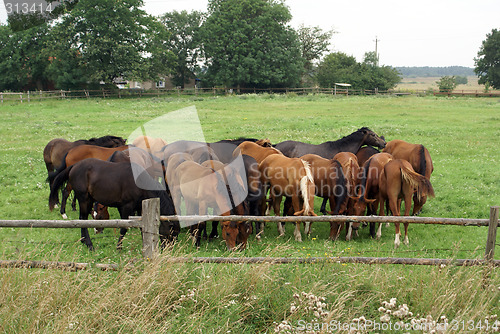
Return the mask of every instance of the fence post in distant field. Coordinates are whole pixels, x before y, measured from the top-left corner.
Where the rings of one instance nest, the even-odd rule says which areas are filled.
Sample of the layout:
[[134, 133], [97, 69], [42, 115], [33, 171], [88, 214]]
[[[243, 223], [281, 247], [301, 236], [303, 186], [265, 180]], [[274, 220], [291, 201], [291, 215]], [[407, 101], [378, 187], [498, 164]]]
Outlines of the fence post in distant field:
[[143, 257], [151, 259], [158, 254], [159, 233], [160, 219], [160, 198], [153, 198], [142, 201], [142, 237], [143, 245], [142, 249]]
[[495, 247], [497, 230], [499, 222], [499, 216], [500, 206], [494, 206], [490, 208], [490, 216], [489, 227], [486, 246], [485, 256], [485, 260], [489, 261], [493, 260], [494, 256]]

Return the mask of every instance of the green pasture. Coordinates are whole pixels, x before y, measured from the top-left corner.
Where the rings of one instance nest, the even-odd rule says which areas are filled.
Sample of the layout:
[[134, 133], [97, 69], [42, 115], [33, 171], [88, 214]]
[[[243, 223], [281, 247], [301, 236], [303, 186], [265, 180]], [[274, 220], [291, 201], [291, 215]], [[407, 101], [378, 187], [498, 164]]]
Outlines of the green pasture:
[[[122, 252], [115, 249], [118, 232], [110, 229], [97, 236], [91, 234], [96, 250], [90, 253], [79, 241], [80, 231], [75, 229], [24, 229], [0, 228], [0, 259], [51, 260], [99, 263], [135, 264], [135, 270], [104, 273], [93, 270], [77, 273], [61, 273], [52, 271], [0, 269], [0, 320], [0, 330], [7, 332], [69, 332], [77, 328], [81, 332], [182, 333], [273, 332], [276, 325], [286, 318], [296, 326], [299, 319], [313, 319], [311, 313], [291, 313], [292, 295], [303, 291], [325, 296], [331, 315], [328, 320], [347, 321], [362, 315], [377, 320], [380, 316], [377, 309], [382, 301], [396, 296], [399, 303], [407, 303], [416, 314], [479, 320], [499, 312], [499, 274], [493, 271], [491, 289], [481, 290], [482, 271], [471, 268], [441, 268], [326, 264], [275, 266], [266, 265], [246, 266], [171, 264], [164, 262], [168, 255], [219, 256], [286, 256], [291, 257], [372, 256], [444, 258], [483, 258], [487, 228], [431, 225], [409, 225], [410, 245], [394, 250], [394, 226], [383, 227], [381, 241], [370, 240], [368, 228], [361, 229], [359, 237], [350, 242], [341, 239], [334, 243], [328, 240], [329, 225], [322, 223], [313, 223], [312, 234], [301, 243], [293, 241], [293, 225], [287, 224], [285, 237], [278, 238], [275, 224], [268, 223], [261, 243], [251, 236], [247, 251], [228, 253], [222, 240], [211, 242], [203, 241], [198, 251], [187, 238], [187, 231], [183, 231], [179, 241], [165, 256], [150, 264], [137, 262], [141, 257], [141, 239], [139, 230], [129, 230]], [[48, 211], [48, 185], [44, 182], [47, 176], [42, 154], [44, 146], [52, 139], [60, 137], [73, 140], [110, 134], [126, 137], [139, 126], [166, 113], [192, 105], [196, 106], [206, 140], [213, 141], [243, 136], [269, 139], [274, 143], [290, 139], [313, 143], [339, 139], [366, 125], [387, 140], [398, 139], [424, 144], [430, 151], [435, 167], [431, 180], [436, 194], [423, 208], [422, 217], [489, 218], [489, 206], [500, 205], [500, 174], [498, 170], [500, 155], [500, 100], [484, 98], [388, 97], [336, 97], [324, 95], [304, 96], [263, 94], [223, 97], [65, 100], [0, 105], [0, 219], [60, 219], [60, 213]], [[21, 298], [25, 306], [11, 311], [16, 299]], [[194, 298], [186, 297], [193, 288], [197, 289]], [[76, 219], [79, 213], [68, 211], [70, 218]], [[111, 208], [112, 217], [118, 218], [117, 210]], [[500, 249], [494, 257], [500, 260]], [[315, 207], [319, 213], [320, 200]]]

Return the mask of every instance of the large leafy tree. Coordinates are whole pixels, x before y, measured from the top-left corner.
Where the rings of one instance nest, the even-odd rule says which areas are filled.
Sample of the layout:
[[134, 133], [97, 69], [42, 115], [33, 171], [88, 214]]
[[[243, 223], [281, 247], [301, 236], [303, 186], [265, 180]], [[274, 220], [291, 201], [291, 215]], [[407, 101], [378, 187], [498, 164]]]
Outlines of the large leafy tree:
[[474, 72], [478, 75], [480, 84], [486, 84], [496, 89], [500, 89], [500, 31], [494, 28], [491, 33], [487, 34], [487, 38], [483, 41], [479, 51], [475, 60], [475, 67]]
[[185, 11], [174, 11], [162, 15], [160, 19], [170, 33], [170, 37], [168, 40], [168, 46], [175, 56], [175, 66], [173, 72], [172, 82], [177, 86], [184, 87], [184, 84], [194, 77], [194, 73], [198, 70], [198, 63], [200, 59], [201, 44], [199, 31], [203, 20], [203, 13], [196, 11], [189, 12]]
[[47, 48], [49, 43], [48, 42], [49, 27], [45, 23], [25, 30], [13, 31], [10, 26], [0, 26], [0, 90], [42, 89], [46, 89], [48, 84], [46, 69], [49, 64]]
[[54, 46], [52, 51], [58, 64], [70, 71], [56, 71], [56, 81], [62, 83], [83, 76], [80, 81], [101, 82], [109, 84], [117, 77], [144, 79], [156, 77], [169, 71], [168, 65], [164, 62], [169, 59], [169, 53], [163, 42], [167, 37], [165, 28], [154, 18], [141, 9], [143, 4], [142, 0], [87, 0], [78, 2], [68, 15], [64, 16], [54, 29]]
[[291, 19], [290, 11], [281, 1], [271, 0], [209, 0], [208, 16], [202, 27], [204, 54], [206, 58], [206, 78], [209, 84], [245, 87], [273, 87], [295, 86], [299, 83], [303, 65], [303, 60], [300, 53], [300, 47], [296, 33], [288, 24]]
[[314, 61], [319, 60], [324, 53], [328, 51], [332, 37], [335, 32], [332, 30], [327, 31], [323, 31], [320, 27], [308, 27], [301, 24], [297, 30], [298, 40], [299, 38], [301, 49], [301, 54], [305, 61], [304, 66], [307, 73], [313, 70]]

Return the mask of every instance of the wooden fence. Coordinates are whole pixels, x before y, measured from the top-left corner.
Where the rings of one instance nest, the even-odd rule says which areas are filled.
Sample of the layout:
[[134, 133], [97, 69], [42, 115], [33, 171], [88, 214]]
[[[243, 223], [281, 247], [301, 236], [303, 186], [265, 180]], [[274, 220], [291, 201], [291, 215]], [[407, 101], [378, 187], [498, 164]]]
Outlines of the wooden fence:
[[7, 102], [17, 102], [21, 103], [38, 102], [44, 100], [81, 98], [85, 99], [96, 98], [125, 98], [160, 97], [166, 98], [170, 97], [191, 96], [220, 96], [236, 94], [292, 94], [300, 95], [317, 94], [347, 96], [352, 95], [393, 95], [397, 96], [408, 95], [434, 95], [457, 96], [492, 97], [500, 97], [500, 91], [493, 91], [487, 92], [472, 90], [468, 91], [464, 90], [448, 92], [442, 92], [431, 90], [413, 90], [409, 91], [393, 90], [384, 91], [380, 90], [358, 90], [347, 88], [322, 88], [316, 87], [294, 88], [268, 88], [264, 89], [254, 88], [230, 88], [212, 87], [214, 88], [158, 89], [153, 89], [147, 90], [143, 89], [89, 90], [66, 90], [44, 91], [8, 92], [0, 92], [0, 104]]
[[[143, 201], [142, 208], [143, 215], [139, 217], [131, 217], [127, 220], [0, 220], [0, 227], [25, 228], [140, 228], [142, 232], [142, 251], [144, 258], [153, 259], [159, 252], [159, 229], [160, 221], [173, 221], [196, 222], [201, 220], [222, 221], [290, 222], [352, 222], [430, 224], [466, 226], [489, 226], [484, 259], [459, 259], [453, 260], [445, 259], [409, 258], [352, 257], [300, 258], [246, 258], [234, 257], [225, 258], [215, 257], [211, 258], [183, 257], [169, 258], [168, 261], [177, 262], [214, 263], [314, 263], [324, 262], [339, 263], [394, 264], [425, 265], [456, 265], [461, 266], [490, 265], [496, 267], [500, 267], [500, 260], [494, 260], [494, 255], [497, 229], [499, 224], [499, 215], [500, 207], [496, 206], [490, 208], [490, 219], [442, 218], [386, 216], [290, 216], [286, 217], [266, 216], [160, 216], [159, 199], [155, 198]], [[57, 267], [77, 269], [85, 269], [89, 264], [55, 263], [36, 261], [0, 261], [0, 267], [52, 268]], [[112, 265], [101, 265], [102, 270], [117, 269]]]

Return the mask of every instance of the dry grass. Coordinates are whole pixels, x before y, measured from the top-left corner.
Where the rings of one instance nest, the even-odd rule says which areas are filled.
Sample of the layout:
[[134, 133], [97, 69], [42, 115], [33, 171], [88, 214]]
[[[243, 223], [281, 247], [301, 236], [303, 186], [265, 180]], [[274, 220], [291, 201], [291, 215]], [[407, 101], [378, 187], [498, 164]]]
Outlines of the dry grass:
[[[417, 91], [430, 90], [432, 89], [437, 90], [438, 86], [436, 82], [439, 81], [440, 77], [417, 77], [415, 78], [404, 78], [401, 83], [398, 84], [395, 89], [398, 90], [404, 90]], [[469, 76], [467, 84], [458, 85], [455, 91], [474, 91], [483, 92], [486, 86], [478, 84], [478, 78], [474, 76]], [[495, 91], [494, 89], [489, 91]]]
[[[153, 261], [146, 263], [139, 262], [118, 272], [101, 272], [93, 269], [79, 272], [3, 269], [0, 278], [0, 332], [11, 333], [216, 333], [296, 332], [305, 326], [312, 326], [313, 332], [322, 332], [315, 327], [343, 323], [383, 324], [412, 323], [427, 321], [433, 324], [434, 328], [446, 318], [449, 323], [465, 321], [482, 322], [494, 320], [499, 311], [500, 288], [498, 272], [492, 272], [484, 288], [483, 268], [374, 266], [330, 264], [326, 266], [318, 264], [271, 265], [267, 264], [245, 265], [182, 264], [170, 262], [169, 258], [182, 250], [166, 252]], [[421, 282], [434, 282], [427, 286]]]

